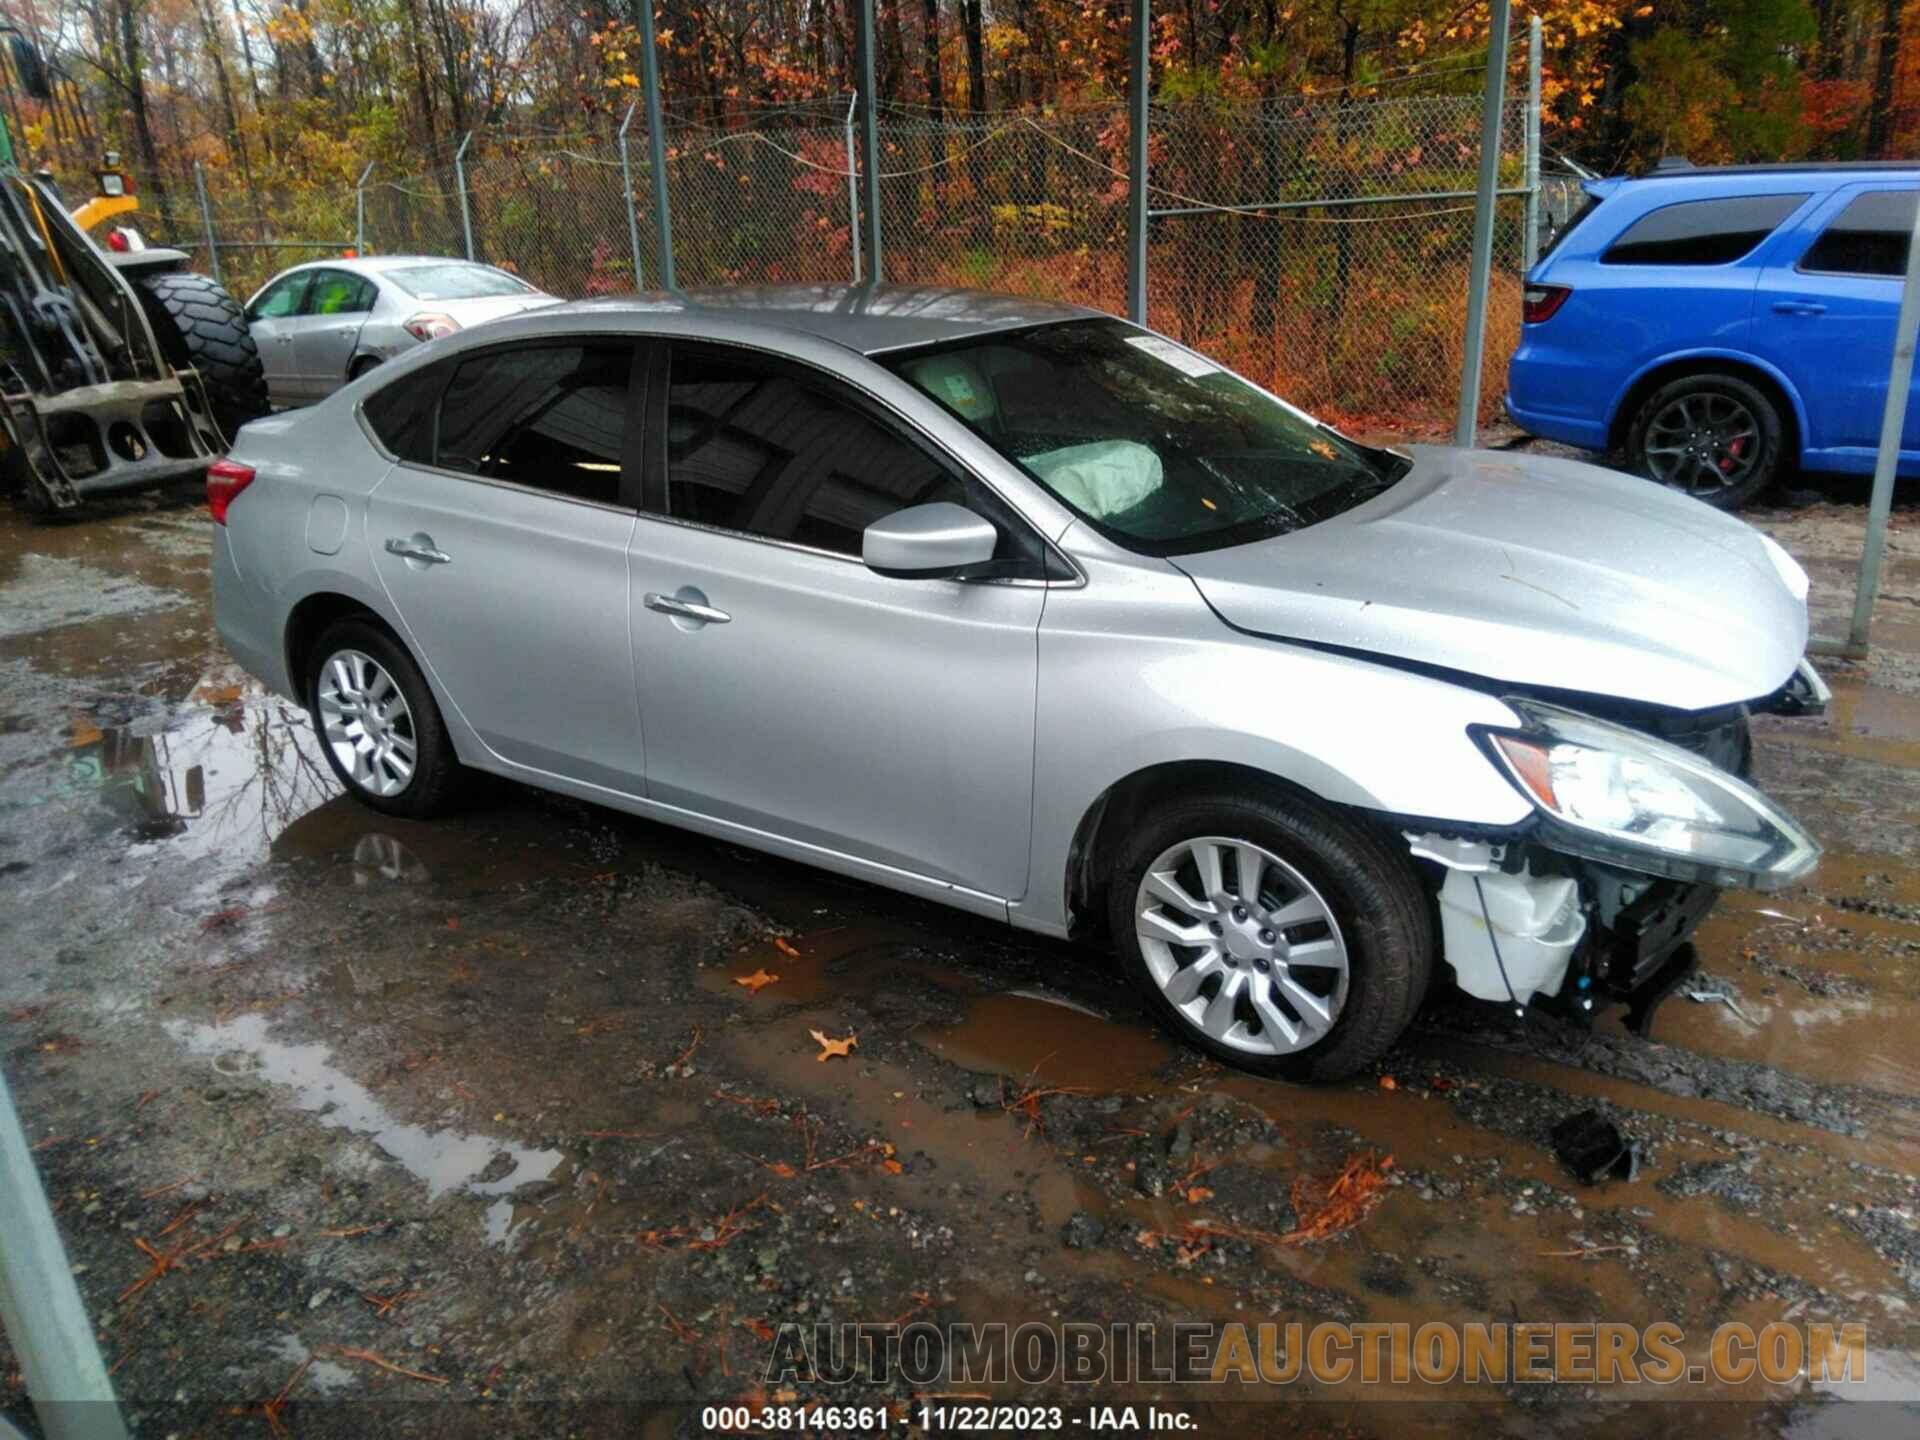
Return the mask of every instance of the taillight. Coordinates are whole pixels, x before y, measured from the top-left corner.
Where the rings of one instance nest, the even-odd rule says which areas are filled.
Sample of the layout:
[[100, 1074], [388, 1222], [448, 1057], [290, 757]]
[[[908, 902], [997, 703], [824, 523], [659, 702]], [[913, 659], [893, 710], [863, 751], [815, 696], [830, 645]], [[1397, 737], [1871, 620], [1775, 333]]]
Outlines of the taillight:
[[403, 328], [416, 339], [425, 342], [457, 332], [462, 327], [452, 317], [442, 313], [421, 313], [403, 322]]
[[226, 525], [228, 509], [234, 499], [255, 479], [256, 471], [251, 467], [226, 459], [221, 459], [210, 465], [207, 472], [207, 503], [212, 520], [222, 525]]
[[1545, 285], [1528, 285], [1523, 292], [1523, 321], [1527, 323], [1540, 323], [1549, 319], [1560, 309], [1572, 292], [1569, 287]]

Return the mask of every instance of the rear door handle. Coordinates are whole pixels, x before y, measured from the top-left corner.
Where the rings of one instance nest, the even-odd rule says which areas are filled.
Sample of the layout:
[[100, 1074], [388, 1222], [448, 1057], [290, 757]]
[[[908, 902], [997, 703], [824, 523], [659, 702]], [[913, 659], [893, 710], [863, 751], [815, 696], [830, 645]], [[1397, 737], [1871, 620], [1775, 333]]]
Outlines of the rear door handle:
[[1826, 313], [1827, 308], [1824, 304], [1808, 301], [1777, 301], [1772, 306], [1773, 311], [1782, 315], [1815, 316]]
[[707, 604], [649, 591], [644, 597], [643, 603], [649, 609], [666, 615], [706, 623], [719, 624], [730, 623], [731, 617], [729, 613]]
[[430, 537], [417, 535], [408, 538], [392, 537], [385, 540], [385, 548], [388, 553], [410, 560], [431, 564], [449, 564], [452, 557], [434, 546]]

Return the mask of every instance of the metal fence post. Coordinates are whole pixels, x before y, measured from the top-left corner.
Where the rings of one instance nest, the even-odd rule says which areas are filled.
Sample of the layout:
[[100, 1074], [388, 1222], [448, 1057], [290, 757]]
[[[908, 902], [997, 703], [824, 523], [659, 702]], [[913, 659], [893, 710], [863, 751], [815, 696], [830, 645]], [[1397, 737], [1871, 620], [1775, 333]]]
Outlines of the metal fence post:
[[209, 254], [209, 267], [216, 282], [223, 282], [216, 238], [205, 182], [203, 166], [197, 160], [194, 164], [194, 175], [198, 201], [202, 215], [205, 238]]
[[1538, 261], [1541, 203], [1540, 161], [1541, 151], [1542, 57], [1543, 34], [1541, 18], [1536, 14], [1529, 19], [1528, 87], [1525, 127], [1525, 183], [1527, 190], [1523, 258], [1523, 275]]
[[0, 1318], [43, 1429], [52, 1440], [125, 1440], [125, 1426], [40, 1181], [30, 1147], [4, 1079], [0, 1075]]
[[475, 251], [469, 201], [464, 170], [464, 157], [470, 143], [473, 132], [469, 130], [463, 138], [454, 158], [454, 163], [464, 237], [466, 259], [475, 260]]
[[642, 0], [637, 6], [642, 24], [643, 82], [648, 127], [652, 198], [658, 251], [656, 263], [662, 289], [676, 289], [676, 270], [673, 249], [656, 37], [652, 0]]
[[1491, 267], [1496, 187], [1503, 131], [1506, 59], [1510, 22], [1510, 0], [1492, 0], [1483, 112], [1480, 158], [1471, 251], [1464, 354], [1454, 443], [1469, 448], [1476, 442], [1485, 342], [1485, 328]]
[[1884, 406], [1865, 541], [1848, 641], [1848, 653], [1864, 657], [1868, 646], [1872, 610], [1878, 594], [1887, 527], [1897, 471], [1905, 413], [1909, 399], [1915, 361], [1916, 331], [1920, 329], [1920, 204], [1916, 206], [1901, 304], [1898, 315], [1887, 396]]
[[356, 255], [364, 255], [366, 249], [365, 234], [365, 186], [377, 162], [370, 161], [356, 181], [356, 216], [355, 249]]
[[853, 284], [858, 285], [862, 277], [862, 255], [858, 193], [858, 171], [855, 153], [854, 126], [855, 114], [859, 101], [859, 93], [856, 89], [851, 95], [845, 123], [845, 143], [848, 171], [848, 196]]
[[858, 103], [862, 119], [863, 185], [865, 204], [866, 246], [871, 282], [878, 284], [883, 278], [879, 175], [880, 160], [877, 129], [875, 65], [875, 27], [874, 0], [858, 0], [857, 47]]
[[1148, 149], [1150, 30], [1150, 0], [1133, 0], [1130, 48], [1127, 293], [1128, 317], [1142, 327], [1147, 323]]
[[618, 131], [618, 145], [636, 291], [644, 288], [642, 260], [629, 150], [629, 128], [639, 101], [631, 102]]

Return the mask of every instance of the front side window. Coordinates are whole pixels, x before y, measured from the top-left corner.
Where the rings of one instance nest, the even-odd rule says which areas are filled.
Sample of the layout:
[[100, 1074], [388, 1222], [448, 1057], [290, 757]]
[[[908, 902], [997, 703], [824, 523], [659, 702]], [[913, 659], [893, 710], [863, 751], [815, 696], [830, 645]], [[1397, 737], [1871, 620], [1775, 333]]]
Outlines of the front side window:
[[298, 314], [313, 276], [312, 271], [302, 271], [282, 278], [272, 283], [255, 301], [249, 311], [249, 319], [273, 319], [284, 318]]
[[1909, 247], [1920, 193], [1912, 191], [1876, 191], [1861, 194], [1851, 201], [1814, 242], [1798, 268], [1811, 272], [1893, 277], [1904, 276], [1908, 263]]
[[384, 272], [389, 280], [412, 297], [426, 301], [448, 301], [525, 295], [533, 293], [533, 287], [509, 274], [489, 266], [457, 262], [444, 264], [412, 265]]
[[942, 501], [959, 504], [994, 522], [1002, 538], [994, 559], [1043, 573], [1040, 543], [991, 493], [894, 431], [822, 377], [744, 351], [675, 346], [670, 359], [666, 415], [667, 513], [672, 517], [858, 557], [866, 526], [905, 507]]
[[1407, 471], [1404, 459], [1357, 444], [1196, 353], [1117, 320], [1095, 319], [1058, 324], [879, 358], [960, 419], [1095, 528], [1131, 549], [1159, 555], [1187, 553], [1289, 532], [1342, 512], [1385, 490]]
[[1622, 265], [1718, 265], [1739, 260], [1753, 250], [1808, 198], [1806, 193], [1733, 197], [1677, 203], [1652, 211], [1631, 224], [1601, 256], [1602, 263]]
[[627, 341], [589, 341], [567, 344], [528, 346], [484, 353], [457, 362], [441, 397], [433, 461], [438, 467], [528, 486], [573, 498], [611, 504], [619, 502], [623, 448], [632, 411], [630, 387], [634, 350]]

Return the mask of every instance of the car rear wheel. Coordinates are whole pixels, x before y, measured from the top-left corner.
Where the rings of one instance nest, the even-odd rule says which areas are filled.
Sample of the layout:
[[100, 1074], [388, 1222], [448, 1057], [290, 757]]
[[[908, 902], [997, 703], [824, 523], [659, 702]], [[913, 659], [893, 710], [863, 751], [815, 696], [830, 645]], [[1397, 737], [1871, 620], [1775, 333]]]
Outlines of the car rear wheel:
[[1778, 408], [1768, 395], [1747, 381], [1731, 375], [1706, 374], [1683, 377], [1654, 391], [1636, 413], [1628, 437], [1629, 462], [1643, 475], [1725, 510], [1739, 509], [1765, 491], [1778, 476], [1784, 458], [1783, 425]]
[[1433, 935], [1427, 896], [1409, 859], [1354, 822], [1301, 798], [1213, 793], [1174, 802], [1155, 812], [1128, 838], [1109, 892], [1110, 921], [1123, 964], [1158, 1018], [1182, 1038], [1230, 1064], [1260, 1074], [1319, 1080], [1339, 1079], [1369, 1066], [1399, 1038], [1425, 993], [1432, 963]]
[[328, 628], [314, 648], [306, 695], [330, 767], [356, 799], [383, 813], [421, 819], [446, 809], [463, 773], [425, 679], [406, 651], [381, 627], [363, 620], [344, 620]]

